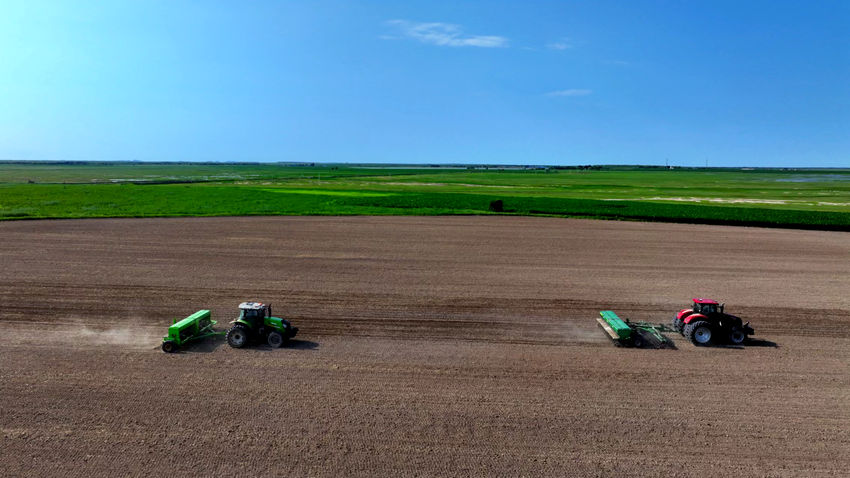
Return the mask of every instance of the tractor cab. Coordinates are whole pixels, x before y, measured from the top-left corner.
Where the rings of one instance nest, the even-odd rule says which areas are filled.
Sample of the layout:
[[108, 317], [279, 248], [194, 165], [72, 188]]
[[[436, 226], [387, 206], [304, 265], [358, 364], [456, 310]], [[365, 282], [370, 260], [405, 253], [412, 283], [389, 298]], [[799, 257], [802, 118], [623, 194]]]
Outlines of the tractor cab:
[[698, 298], [694, 298], [693, 301], [693, 311], [700, 314], [707, 315], [706, 316], [719, 313], [722, 314], [723, 312], [724, 304], [721, 304], [716, 301], [710, 299]]
[[265, 317], [271, 317], [271, 306], [269, 305], [258, 302], [244, 302], [239, 305], [240, 314], [238, 319], [247, 323], [254, 327], [263, 325]]

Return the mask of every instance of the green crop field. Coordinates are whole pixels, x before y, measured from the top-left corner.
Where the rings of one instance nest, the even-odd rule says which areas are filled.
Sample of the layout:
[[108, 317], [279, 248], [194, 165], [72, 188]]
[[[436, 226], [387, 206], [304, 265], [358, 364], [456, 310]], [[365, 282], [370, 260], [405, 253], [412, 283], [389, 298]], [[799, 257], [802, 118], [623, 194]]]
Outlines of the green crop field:
[[0, 219], [252, 215], [366, 215], [511, 214], [825, 229], [850, 230], [850, 170], [676, 169], [631, 167], [571, 168], [430, 167], [327, 165], [154, 163], [38, 163], [0, 162]]

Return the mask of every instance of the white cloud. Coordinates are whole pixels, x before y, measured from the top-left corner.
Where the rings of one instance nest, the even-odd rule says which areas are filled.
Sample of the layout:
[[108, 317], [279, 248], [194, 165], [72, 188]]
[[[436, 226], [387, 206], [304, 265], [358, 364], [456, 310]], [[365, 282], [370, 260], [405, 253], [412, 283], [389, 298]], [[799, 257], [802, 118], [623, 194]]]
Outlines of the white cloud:
[[559, 39], [546, 44], [545, 47], [552, 50], [556, 50], [561, 51], [575, 48], [582, 42], [578, 42], [571, 38], [567, 37], [563, 37]]
[[550, 49], [557, 50], [564, 50], [571, 49], [575, 47], [575, 43], [567, 37], [558, 41], [547, 44], [546, 47]]
[[[459, 25], [437, 22], [424, 23], [412, 22], [404, 20], [391, 20], [386, 23], [396, 28], [403, 36], [417, 40], [423, 43], [441, 46], [460, 47], [468, 46], [490, 48], [507, 46], [508, 39], [502, 36], [486, 35], [465, 35]], [[381, 38], [390, 39], [385, 36]]]
[[554, 91], [547, 93], [547, 96], [566, 96], [570, 97], [579, 96], [586, 96], [592, 94], [593, 91], [589, 89], [566, 89]]

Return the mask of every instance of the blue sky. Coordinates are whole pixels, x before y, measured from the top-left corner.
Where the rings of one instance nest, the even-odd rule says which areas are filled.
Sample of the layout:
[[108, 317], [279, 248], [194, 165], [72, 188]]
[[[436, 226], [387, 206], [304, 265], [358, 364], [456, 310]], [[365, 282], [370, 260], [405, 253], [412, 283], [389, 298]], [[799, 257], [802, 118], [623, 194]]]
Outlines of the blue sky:
[[4, 2], [0, 25], [0, 159], [42, 160], [261, 161], [534, 164], [657, 164], [727, 166], [848, 167], [850, 158], [850, 1], [541, 1], [537, 2], [337, 1], [305, 2], [125, 1], [91, 2], [15, 0]]

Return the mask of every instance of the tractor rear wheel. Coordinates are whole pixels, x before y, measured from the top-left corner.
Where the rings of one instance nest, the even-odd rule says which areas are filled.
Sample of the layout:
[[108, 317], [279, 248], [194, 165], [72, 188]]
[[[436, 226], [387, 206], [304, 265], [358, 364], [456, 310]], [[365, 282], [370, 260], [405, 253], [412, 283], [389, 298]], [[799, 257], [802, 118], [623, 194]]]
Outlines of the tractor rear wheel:
[[738, 328], [733, 328], [729, 335], [729, 339], [732, 344], [739, 345], [743, 343], [746, 337], [746, 336], [742, 330]]
[[284, 340], [283, 335], [276, 331], [271, 331], [267, 337], [267, 341], [268, 345], [274, 348], [278, 348], [282, 346]]
[[178, 348], [177, 344], [174, 341], [168, 340], [163, 342], [161, 346], [162, 350], [167, 353], [173, 353], [177, 352]]
[[672, 323], [673, 329], [677, 332], [682, 333], [683, 329], [683, 323], [681, 319], [675, 317], [672, 319]]
[[711, 342], [713, 333], [709, 323], [705, 321], [696, 321], [690, 323], [685, 327], [684, 332], [685, 337], [693, 344], [699, 346], [709, 345]]
[[228, 331], [226, 335], [226, 339], [229, 345], [234, 348], [242, 348], [247, 344], [248, 340], [248, 331], [242, 326], [237, 325], [233, 327]]

